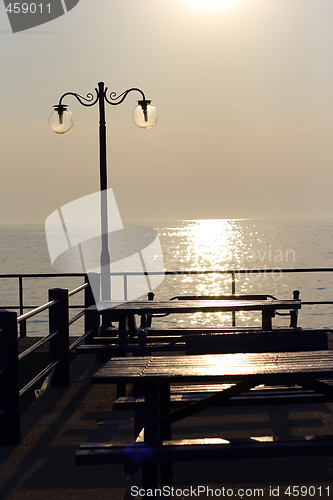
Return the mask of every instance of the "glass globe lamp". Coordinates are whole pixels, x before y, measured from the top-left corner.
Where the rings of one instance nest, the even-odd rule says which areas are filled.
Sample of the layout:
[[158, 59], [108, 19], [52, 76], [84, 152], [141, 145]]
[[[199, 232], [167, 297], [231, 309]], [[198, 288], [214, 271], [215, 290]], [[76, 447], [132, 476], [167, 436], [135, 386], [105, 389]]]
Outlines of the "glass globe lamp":
[[147, 129], [153, 127], [157, 121], [158, 117], [157, 111], [155, 107], [151, 105], [151, 101], [141, 100], [135, 108], [133, 112], [133, 120], [136, 125], [141, 128]]
[[49, 118], [49, 125], [52, 131], [58, 134], [64, 134], [71, 130], [73, 126], [74, 122], [72, 114], [67, 110], [67, 106], [63, 105], [54, 106], [54, 110], [51, 114]]

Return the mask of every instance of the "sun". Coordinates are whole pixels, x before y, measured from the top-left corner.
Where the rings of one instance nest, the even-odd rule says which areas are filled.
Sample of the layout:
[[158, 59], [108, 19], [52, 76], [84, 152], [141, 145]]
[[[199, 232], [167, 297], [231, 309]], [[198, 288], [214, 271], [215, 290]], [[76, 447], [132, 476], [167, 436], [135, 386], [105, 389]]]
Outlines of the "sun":
[[234, 0], [187, 0], [188, 3], [194, 7], [199, 9], [206, 10], [216, 10], [224, 7], [234, 2]]

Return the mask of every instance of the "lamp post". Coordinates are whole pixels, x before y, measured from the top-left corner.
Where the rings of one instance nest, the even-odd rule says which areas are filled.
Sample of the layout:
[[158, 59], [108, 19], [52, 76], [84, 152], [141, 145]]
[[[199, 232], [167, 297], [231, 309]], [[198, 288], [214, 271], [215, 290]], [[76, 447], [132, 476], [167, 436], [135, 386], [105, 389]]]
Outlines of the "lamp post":
[[98, 88], [95, 89], [96, 95], [89, 93], [84, 97], [76, 93], [68, 92], [61, 96], [57, 105], [53, 106], [54, 110], [49, 117], [49, 126], [56, 134], [63, 134], [69, 132], [73, 126], [73, 117], [66, 104], [63, 104], [63, 99], [67, 96], [73, 96], [84, 106], [91, 107], [98, 103], [99, 107], [99, 137], [100, 159], [100, 181], [101, 203], [101, 255], [100, 259], [101, 269], [101, 294], [102, 300], [111, 300], [110, 274], [111, 269], [108, 242], [108, 219], [107, 196], [107, 161], [106, 136], [105, 102], [111, 105], [118, 105], [122, 103], [130, 92], [135, 91], [141, 94], [142, 99], [137, 101], [137, 105], [133, 112], [133, 120], [138, 127], [145, 129], [151, 128], [157, 122], [157, 112], [155, 107], [151, 105], [151, 101], [147, 100], [143, 92], [137, 88], [131, 88], [118, 95], [114, 92], [107, 94], [108, 89], [103, 82], [98, 82]]

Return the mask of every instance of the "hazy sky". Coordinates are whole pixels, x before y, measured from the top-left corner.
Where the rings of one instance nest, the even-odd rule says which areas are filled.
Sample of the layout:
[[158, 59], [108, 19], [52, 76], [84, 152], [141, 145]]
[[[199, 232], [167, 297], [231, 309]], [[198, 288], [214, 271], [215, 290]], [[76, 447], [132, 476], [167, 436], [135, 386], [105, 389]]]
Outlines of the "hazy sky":
[[0, 223], [42, 222], [60, 206], [99, 189], [98, 136], [98, 107], [84, 108], [72, 96], [66, 99], [75, 121], [73, 129], [64, 136], [56, 135], [48, 128], [48, 116], [63, 93], [70, 91], [84, 95], [93, 92], [99, 81], [104, 81], [110, 90], [119, 93], [131, 87], [140, 87], [158, 109], [159, 119], [155, 127], [147, 131], [137, 128], [132, 121], [132, 112], [140, 95], [132, 93], [121, 106], [107, 106], [108, 178], [124, 220], [167, 220], [174, 219], [333, 216], [333, 4], [331, 0], [152, 0], [82, 0], [67, 14], [38, 28], [12, 34], [2, 1], [0, 5], [0, 56], [1, 142]]

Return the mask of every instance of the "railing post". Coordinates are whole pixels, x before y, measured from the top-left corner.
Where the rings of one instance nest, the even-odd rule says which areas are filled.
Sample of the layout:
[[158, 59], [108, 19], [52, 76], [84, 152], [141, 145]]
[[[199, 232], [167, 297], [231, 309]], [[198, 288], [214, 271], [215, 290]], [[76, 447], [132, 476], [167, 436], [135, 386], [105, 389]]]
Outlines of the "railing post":
[[68, 289], [63, 289], [58, 288], [49, 290], [49, 301], [55, 300], [57, 302], [49, 308], [49, 334], [58, 330], [58, 334], [50, 340], [50, 352], [51, 362], [58, 360], [60, 361], [56, 366], [52, 375], [51, 382], [51, 387], [62, 386], [66, 386], [70, 384], [70, 368], [69, 345], [69, 300]]
[[[235, 273], [236, 272], [232, 271], [232, 295], [235, 295], [236, 289]], [[236, 325], [236, 314], [234, 310], [232, 313], [232, 326], [235, 327]]]
[[[19, 276], [19, 306], [20, 314], [21, 316], [24, 312], [24, 308], [23, 289], [23, 277], [21, 276]], [[22, 321], [20, 324], [20, 338], [22, 338], [26, 337], [26, 321]]]
[[[297, 327], [298, 315], [298, 310], [291, 310], [290, 313], [290, 327], [295, 328]], [[300, 294], [301, 293], [297, 290], [294, 290], [293, 293], [293, 299], [295, 300], [299, 300]]]
[[236, 286], [235, 275], [235, 271], [232, 271], [232, 294], [235, 295], [236, 291]]
[[19, 382], [18, 357], [18, 341], [17, 318], [17, 313], [12, 311], [0, 310], [0, 383], [0, 445], [15, 445], [19, 444], [21, 439], [20, 426]]
[[[85, 275], [85, 282], [90, 285], [85, 289], [84, 294], [85, 313], [84, 320], [84, 324], [85, 332], [90, 330], [93, 332], [86, 338], [85, 343], [89, 344], [94, 337], [98, 335], [98, 331], [100, 323], [100, 316], [98, 311], [93, 311], [87, 312], [87, 309], [91, 306], [95, 305], [95, 299], [92, 290], [93, 288], [95, 291], [100, 289], [100, 275], [97, 273], [89, 273], [89, 280], [87, 275]], [[99, 300], [99, 297], [96, 297], [97, 301]]]

